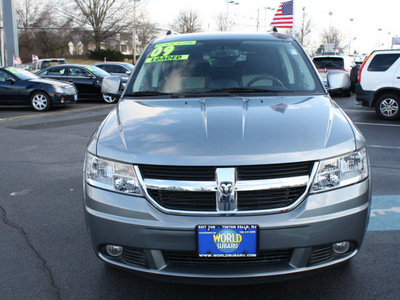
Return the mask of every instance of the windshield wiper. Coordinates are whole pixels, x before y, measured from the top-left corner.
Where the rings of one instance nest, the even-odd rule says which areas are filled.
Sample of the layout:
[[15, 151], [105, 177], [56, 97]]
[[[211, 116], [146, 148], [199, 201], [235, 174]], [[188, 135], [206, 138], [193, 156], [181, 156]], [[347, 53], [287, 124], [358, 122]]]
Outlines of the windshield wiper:
[[139, 91], [141, 92], [137, 92], [129, 93], [128, 96], [138, 97], [143, 96], [169, 96], [172, 98], [179, 97], [183, 97], [183, 95], [178, 93], [170, 93], [154, 91]]
[[225, 88], [221, 89], [217, 89], [205, 91], [204, 93], [289, 93], [293, 91], [283, 90], [268, 89], [248, 88]]

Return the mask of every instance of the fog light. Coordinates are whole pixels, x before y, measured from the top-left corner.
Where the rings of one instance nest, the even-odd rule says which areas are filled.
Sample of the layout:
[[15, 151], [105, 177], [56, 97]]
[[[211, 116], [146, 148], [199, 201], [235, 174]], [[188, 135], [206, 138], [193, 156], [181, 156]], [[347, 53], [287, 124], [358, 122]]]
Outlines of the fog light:
[[115, 245], [107, 245], [106, 247], [106, 251], [110, 256], [117, 257], [121, 255], [123, 251], [123, 247]]
[[334, 243], [333, 245], [333, 249], [335, 253], [339, 254], [343, 254], [347, 252], [350, 248], [350, 243], [347, 241], [345, 241], [343, 242]]

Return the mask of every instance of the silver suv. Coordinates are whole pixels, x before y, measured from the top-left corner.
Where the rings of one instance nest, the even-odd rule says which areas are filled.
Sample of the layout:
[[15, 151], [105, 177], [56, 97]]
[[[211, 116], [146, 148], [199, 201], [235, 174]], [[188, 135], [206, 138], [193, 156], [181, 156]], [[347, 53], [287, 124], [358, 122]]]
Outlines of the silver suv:
[[[329, 96], [310, 60], [297, 41], [286, 35], [276, 34], [201, 34], [169, 36], [155, 40], [144, 51], [117, 105], [95, 132], [89, 143], [84, 168], [84, 200], [86, 221], [96, 255], [109, 264], [136, 271], [143, 275], [183, 282], [220, 284], [251, 283], [292, 275], [341, 263], [355, 256], [361, 247], [369, 216], [371, 185], [365, 139], [353, 123]], [[103, 81], [102, 92], [117, 95], [122, 80], [110, 77]], [[327, 74], [331, 86], [341, 84], [343, 72]]]

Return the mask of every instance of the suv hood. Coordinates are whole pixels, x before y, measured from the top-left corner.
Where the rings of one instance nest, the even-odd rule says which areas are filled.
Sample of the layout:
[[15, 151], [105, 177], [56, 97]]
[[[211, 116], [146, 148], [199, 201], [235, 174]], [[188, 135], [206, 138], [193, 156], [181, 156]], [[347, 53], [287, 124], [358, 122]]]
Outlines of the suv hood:
[[248, 98], [236, 97], [222, 97], [178, 99], [125, 99], [111, 112], [89, 145], [89, 150], [102, 157], [139, 164], [188, 165], [215, 165], [222, 166], [252, 164], [265, 164], [317, 160], [350, 152], [356, 149], [355, 133], [354, 126], [338, 106], [327, 95], [319, 96], [299, 96], [255, 97]]

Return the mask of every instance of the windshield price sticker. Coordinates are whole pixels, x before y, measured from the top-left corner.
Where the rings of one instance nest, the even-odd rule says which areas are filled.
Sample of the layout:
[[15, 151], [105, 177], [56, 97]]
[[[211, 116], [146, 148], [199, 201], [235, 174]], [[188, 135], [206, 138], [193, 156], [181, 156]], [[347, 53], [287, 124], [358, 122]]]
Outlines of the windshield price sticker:
[[145, 60], [145, 63], [150, 63], [155, 62], [184, 60], [188, 60], [189, 56], [190, 55], [172, 55], [172, 54], [175, 50], [176, 45], [177, 46], [188, 45], [195, 45], [197, 41], [186, 41], [182, 42], [175, 42], [159, 44], [155, 45], [155, 49], [151, 52], [150, 57]]
[[216, 257], [257, 257], [257, 231], [258, 229], [256, 225], [200, 225], [197, 227], [198, 241], [198, 253], [199, 257], [211, 258]]
[[6, 70], [14, 74], [17, 74], [18, 72], [16, 69], [12, 68], [6, 68]]
[[183, 41], [179, 42], [175, 42], [167, 43], [156, 44], [155, 47], [156, 48], [161, 47], [174, 46], [191, 45], [195, 45], [196, 43], [196, 41]]
[[151, 57], [146, 59], [145, 63], [157, 62], [162, 61], [169, 61], [184, 60], [188, 60], [189, 56], [190, 55], [171, 55], [167, 56], [163, 56]]

